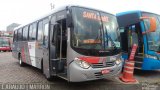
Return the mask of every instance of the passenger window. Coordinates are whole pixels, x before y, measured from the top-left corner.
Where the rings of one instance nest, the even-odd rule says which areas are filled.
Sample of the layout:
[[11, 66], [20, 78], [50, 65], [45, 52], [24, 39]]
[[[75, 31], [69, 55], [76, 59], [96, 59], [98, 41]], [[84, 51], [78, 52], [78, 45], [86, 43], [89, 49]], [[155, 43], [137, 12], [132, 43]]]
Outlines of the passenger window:
[[36, 40], [37, 32], [37, 24], [35, 22], [33, 25], [32, 38], [32, 40]]
[[29, 40], [32, 40], [32, 35], [33, 29], [33, 25], [30, 25], [29, 30]]
[[13, 41], [16, 42], [17, 40], [17, 31], [18, 30], [14, 31], [14, 37]]
[[38, 24], [38, 41], [43, 41], [43, 22], [41, 20]]
[[61, 25], [58, 24], [54, 25], [53, 31], [53, 35], [52, 42], [54, 45], [56, 43], [56, 39], [58, 38], [56, 38], [58, 34], [57, 35], [57, 31], [60, 31], [60, 26]]
[[26, 41], [28, 40], [28, 26], [25, 26], [23, 29], [23, 40]]
[[43, 25], [44, 35], [43, 44], [46, 46], [48, 46], [48, 36], [49, 26], [49, 22], [48, 24], [49, 20], [48, 19], [44, 19], [46, 20], [43, 20]]
[[36, 27], [36, 23], [35, 23], [31, 25], [30, 24], [29, 35], [29, 40], [36, 40], [36, 30], [37, 32]]
[[18, 41], [22, 41], [22, 29], [19, 29], [18, 32]]

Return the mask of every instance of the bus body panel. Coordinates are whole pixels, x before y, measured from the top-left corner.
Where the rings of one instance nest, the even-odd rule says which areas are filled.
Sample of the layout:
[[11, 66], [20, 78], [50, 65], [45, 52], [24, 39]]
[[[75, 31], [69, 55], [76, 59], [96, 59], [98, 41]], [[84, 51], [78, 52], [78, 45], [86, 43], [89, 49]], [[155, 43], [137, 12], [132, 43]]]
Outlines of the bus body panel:
[[20, 54], [23, 62], [38, 68], [41, 69], [41, 65], [42, 55], [42, 50], [38, 48], [40, 47], [36, 47], [37, 43], [37, 41], [33, 42], [19, 41], [21, 42], [13, 42], [12, 49], [12, 56], [17, 59], [19, 59], [19, 56]]
[[[100, 68], [93, 68], [91, 67], [87, 69], [84, 69], [78, 66], [77, 66], [75, 61], [73, 61], [69, 66], [70, 79], [69, 81], [73, 82], [77, 82], [92, 80], [102, 79], [106, 78], [117, 77], [121, 72], [122, 66], [122, 62], [121, 64], [110, 67]], [[102, 70], [109, 70], [109, 72], [105, 74], [101, 74], [102, 72]]]
[[36, 67], [40, 69], [42, 68], [41, 64], [43, 59], [43, 48], [42, 43], [41, 45], [39, 41], [36, 41], [35, 45], [36, 47], [35, 53], [36, 63], [37, 66]]
[[12, 49], [12, 56], [17, 59], [18, 59], [18, 52], [16, 48], [17, 44], [16, 42], [13, 42]]
[[142, 70], [155, 70], [160, 69], [160, 60], [158, 60], [150, 58], [144, 58], [143, 63]]
[[[71, 49], [70, 48], [68, 52], [71, 52], [69, 53], [68, 54], [67, 62], [68, 66], [68, 75], [69, 81], [74, 82], [84, 81], [89, 80], [94, 80], [98, 79], [109, 78], [114, 77], [119, 75], [122, 69], [122, 67], [123, 61], [122, 63], [118, 65], [114, 64], [115, 65], [110, 67], [96, 68], [92, 68], [92, 66], [88, 69], [84, 69], [77, 65], [74, 59], [78, 57], [94, 58], [100, 58], [97, 63], [91, 64], [92, 65], [102, 63], [113, 62], [108, 58], [113, 57], [117, 57], [117, 56], [119, 57], [120, 55], [111, 56], [101, 57], [87, 56], [81, 55], [77, 53]], [[102, 75], [101, 72], [102, 70], [106, 70], [106, 69], [110, 71], [109, 73]], [[95, 75], [98, 74], [99, 74], [99, 76]]]
[[31, 62], [31, 65], [35, 67], [37, 66], [36, 63], [36, 57], [35, 59], [36, 56], [35, 55], [36, 51], [35, 53], [36, 49], [36, 42], [28, 42], [28, 46], [29, 50], [28, 49]]
[[[98, 62], [94, 63], [96, 61], [90, 60], [93, 62], [89, 62], [91, 65], [96, 64], [102, 63], [104, 64], [108, 62], [113, 62], [109, 59], [112, 57], [121, 57], [121, 55], [120, 54], [111, 56], [102, 57], [88, 56], [82, 55], [73, 50], [70, 46], [70, 37], [69, 38], [68, 36], [68, 41], [67, 52], [70, 52], [68, 53], [67, 54], [67, 61], [68, 71], [67, 69], [68, 80], [72, 82], [77, 82], [92, 80], [101, 79], [115, 77], [119, 75], [122, 69], [122, 67], [123, 61], [122, 63], [118, 65], [114, 64], [113, 66], [109, 67], [105, 67], [105, 66], [102, 68], [94, 68], [91, 66], [90, 68], [86, 69], [84, 69], [77, 65], [77, 64], [74, 59], [77, 58], [81, 57], [92, 58], [90, 59], [95, 58], [99, 58]], [[110, 71], [109, 73], [102, 75], [104, 74], [101, 74], [102, 69], [103, 70], [107, 70], [106, 69]], [[68, 31], [69, 37], [70, 35], [70, 29], [68, 29]]]
[[[160, 60], [149, 58], [144, 58], [143, 61], [141, 68], [141, 70], [155, 70], [160, 68]], [[128, 54], [123, 53], [122, 56], [122, 57], [124, 60], [128, 60]]]

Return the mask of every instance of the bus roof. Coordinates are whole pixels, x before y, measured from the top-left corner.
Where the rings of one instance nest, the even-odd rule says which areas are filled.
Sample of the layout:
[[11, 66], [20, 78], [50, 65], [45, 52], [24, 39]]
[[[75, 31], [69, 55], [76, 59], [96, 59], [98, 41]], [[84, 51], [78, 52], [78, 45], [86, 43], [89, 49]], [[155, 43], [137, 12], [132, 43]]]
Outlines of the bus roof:
[[150, 13], [154, 14], [159, 15], [159, 14], [151, 12], [138, 10], [134, 10], [132, 11], [128, 11], [117, 13], [116, 16], [120, 16], [133, 13], [142, 13], [143, 12]]
[[120, 16], [132, 13], [138, 13], [143, 11], [138, 10], [134, 10], [132, 11], [128, 11], [117, 13], [116, 16]]
[[[68, 7], [75, 7], [73, 6], [78, 7], [87, 8], [99, 11], [105, 12], [107, 11], [100, 10], [90, 7], [83, 6], [81, 5], [82, 6], [78, 5], [66, 5], [64, 6], [58, 7], [56, 8], [48, 14], [42, 16], [36, 19], [32, 20], [32, 21], [25, 24], [19, 26], [14, 29], [14, 31], [25, 26], [38, 21], [39, 20], [40, 20], [53, 14], [59, 11], [64, 10]], [[112, 15], [114, 14], [110, 13], [108, 13]]]
[[140, 13], [146, 12], [144, 13], [149, 13], [157, 15], [159, 15], [154, 13], [144, 11], [136, 10], [132, 11], [129, 11], [118, 13], [116, 15], [119, 26], [119, 27], [123, 27], [131, 25], [139, 22], [140, 20], [140, 18], [142, 14]]

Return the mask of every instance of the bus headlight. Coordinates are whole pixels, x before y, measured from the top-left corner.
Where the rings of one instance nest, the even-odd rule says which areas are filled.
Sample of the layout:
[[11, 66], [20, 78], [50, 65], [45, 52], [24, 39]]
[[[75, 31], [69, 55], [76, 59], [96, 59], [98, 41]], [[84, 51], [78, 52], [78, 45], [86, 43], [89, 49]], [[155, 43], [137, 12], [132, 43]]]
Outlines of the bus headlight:
[[76, 64], [85, 69], [88, 69], [91, 65], [85, 61], [78, 58], [73, 59], [76, 61]]
[[121, 59], [118, 59], [114, 62], [118, 65], [122, 62]]

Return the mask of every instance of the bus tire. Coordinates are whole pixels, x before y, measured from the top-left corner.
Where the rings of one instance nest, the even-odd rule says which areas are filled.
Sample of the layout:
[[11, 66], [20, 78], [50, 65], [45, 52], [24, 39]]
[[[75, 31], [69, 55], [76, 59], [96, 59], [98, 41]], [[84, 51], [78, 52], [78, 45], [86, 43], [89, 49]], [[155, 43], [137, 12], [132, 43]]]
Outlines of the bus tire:
[[43, 70], [43, 60], [41, 60], [41, 72], [44, 73]]
[[22, 68], [24, 66], [24, 62], [22, 61], [21, 54], [19, 54], [19, 64]]

